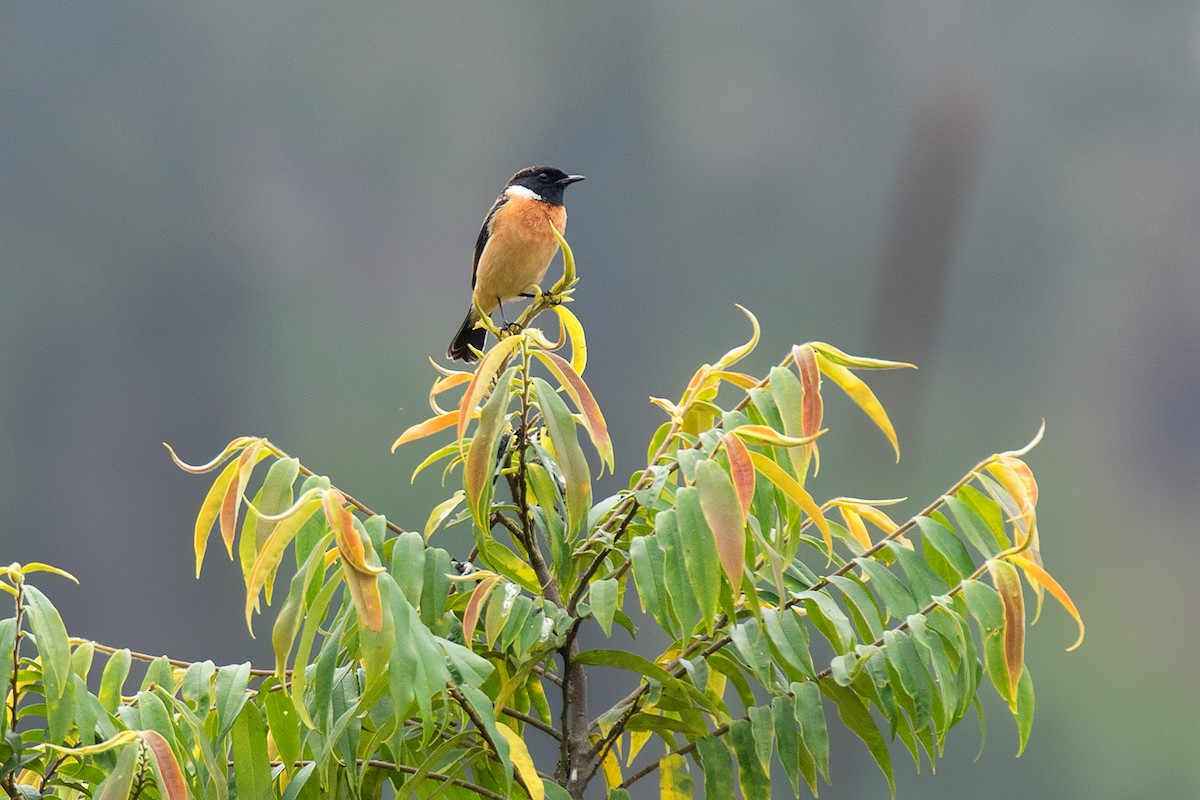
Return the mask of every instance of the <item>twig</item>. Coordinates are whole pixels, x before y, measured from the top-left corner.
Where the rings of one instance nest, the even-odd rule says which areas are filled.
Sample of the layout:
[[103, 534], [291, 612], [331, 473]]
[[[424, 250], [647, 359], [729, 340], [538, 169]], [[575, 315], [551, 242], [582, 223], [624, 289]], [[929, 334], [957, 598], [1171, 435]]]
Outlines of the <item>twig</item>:
[[[489, 800], [508, 800], [504, 796], [484, 787], [466, 780], [452, 777], [441, 772], [427, 771], [424, 776], [431, 779], [448, 783], [452, 785], [467, 789]], [[421, 771], [418, 767], [394, 763], [381, 760], [371, 759], [369, 760], [358, 760], [358, 764], [411, 775], [415, 775]], [[315, 762], [299, 760], [293, 763], [293, 767], [303, 767]], [[283, 762], [277, 760], [269, 762], [272, 767], [282, 766]]]
[[509, 707], [501, 707], [501, 713], [512, 718], [519, 720], [545, 733], [555, 739], [561, 741], [562, 735], [556, 728], [540, 719], [531, 715], [523, 713]]

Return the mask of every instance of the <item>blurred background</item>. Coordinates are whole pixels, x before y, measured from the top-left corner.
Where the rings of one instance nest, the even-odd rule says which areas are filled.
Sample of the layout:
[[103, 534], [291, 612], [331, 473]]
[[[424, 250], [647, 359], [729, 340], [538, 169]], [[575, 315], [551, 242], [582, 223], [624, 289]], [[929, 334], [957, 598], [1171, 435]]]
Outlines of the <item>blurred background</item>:
[[[80, 576], [82, 587], [42, 580], [74, 634], [175, 658], [267, 662], [268, 637], [251, 640], [242, 622], [240, 575], [214, 548], [201, 581], [194, 580], [190, 529], [209, 482], [174, 469], [160, 443], [202, 463], [238, 434], [264, 435], [399, 524], [419, 528], [441, 491], [433, 473], [408, 484], [421, 447], [393, 456], [387, 448], [403, 428], [424, 418], [432, 369], [467, 308], [471, 246], [489, 203], [516, 169], [545, 162], [589, 177], [568, 191], [569, 232], [582, 277], [574, 308], [589, 330], [589, 379], [616, 435], [618, 476], [638, 469], [659, 416], [647, 396], [677, 396], [695, 367], [747, 338], [738, 301], [758, 314], [765, 336], [747, 369], [762, 372], [795, 343], [819, 338], [852, 352], [918, 362], [922, 370], [875, 375], [872, 382], [898, 427], [904, 459], [893, 465], [888, 444], [847, 401], [830, 396], [818, 496], [909, 497], [914, 512], [986, 454], [1023, 445], [1047, 419], [1046, 441], [1028, 458], [1041, 483], [1040, 524], [1046, 564], [1073, 595], [1090, 627], [1084, 647], [1067, 655], [1074, 625], [1053, 605], [1032, 632], [1026, 653], [1039, 695], [1029, 751], [1015, 761], [1016, 730], [999, 703], [990, 701], [986, 747], [969, 721], [953, 734], [935, 777], [894, 750], [900, 798], [1073, 798], [1194, 797], [1200, 794], [1196, 519], [1200, 516], [1200, 5], [1194, 2], [957, 3], [934, 0], [870, 4], [657, 2], [470, 4], [4, 3], [0, 22], [0, 561], [50, 561]], [[888, 788], [859, 742], [838, 736], [829, 798], [886, 797]], [[625, 694], [628, 675], [595, 684], [596, 698]], [[465, 530], [439, 540], [462, 553]]]

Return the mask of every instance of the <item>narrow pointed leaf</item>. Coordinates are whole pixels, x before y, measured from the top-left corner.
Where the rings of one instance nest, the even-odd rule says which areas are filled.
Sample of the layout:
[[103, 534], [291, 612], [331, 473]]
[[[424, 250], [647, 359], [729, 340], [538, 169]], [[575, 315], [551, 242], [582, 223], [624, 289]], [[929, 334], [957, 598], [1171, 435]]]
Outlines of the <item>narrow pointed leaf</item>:
[[697, 751], [703, 766], [705, 800], [733, 800], [735, 794], [731, 756], [730, 752], [721, 738], [706, 735], [697, 741]]
[[267, 731], [259, 711], [253, 703], [246, 703], [231, 730], [234, 775], [239, 797], [267, 798], [273, 796], [271, 770], [267, 745]]
[[831, 529], [822, 511], [809, 493], [790, 475], [781, 467], [764, 454], [760, 453], [750, 452], [750, 458], [756, 469], [778, 487], [794, 503], [806, 513], [821, 532], [828, 551], [832, 552], [833, 545]]
[[235, 477], [228, 486], [221, 503], [219, 519], [220, 530], [230, 558], [234, 558], [233, 546], [235, 540], [240, 508], [246, 485], [256, 465], [271, 453], [261, 440], [250, 445], [239, 455]]
[[1023, 595], [1018, 574], [1012, 564], [1005, 561], [992, 560], [988, 562], [988, 569], [1003, 606], [1004, 619], [1003, 636], [1004, 658], [1009, 684], [1010, 707], [1015, 711], [1016, 707], [1017, 690], [1024, 663], [1024, 647], [1025, 623]]
[[1078, 638], [1067, 650], [1075, 650], [1083, 641], [1085, 633], [1085, 627], [1077, 607], [1063, 588], [1045, 569], [1030, 559], [1022, 556], [1011, 556], [1009, 560], [1021, 567], [1030, 581], [1038, 583], [1051, 593], [1067, 611], [1076, 622], [1079, 630]]
[[165, 800], [188, 800], [187, 786], [180, 768], [170, 747], [165, 738], [155, 730], [141, 732], [142, 740], [150, 753], [158, 787]]
[[619, 582], [614, 579], [603, 579], [593, 582], [589, 591], [589, 603], [594, 617], [606, 636], [611, 636], [612, 623], [617, 609]]
[[[796, 723], [800, 726], [803, 747], [811, 754], [818, 772], [828, 783], [829, 779], [829, 739], [821, 696], [817, 681], [809, 681], [791, 684], [791, 690], [796, 699], [795, 706]], [[815, 781], [810, 781], [810, 788], [816, 793]]]
[[542, 781], [538, 775], [531, 755], [522, 737], [512, 729], [504, 724], [497, 724], [496, 729], [502, 738], [506, 740], [509, 748], [509, 756], [516, 773], [520, 778], [529, 795], [532, 800], [544, 800], [545, 792]]
[[463, 642], [470, 649], [472, 645], [476, 625], [481, 609], [489, 594], [501, 580], [499, 575], [486, 578], [479, 583], [472, 592], [463, 615]]
[[694, 788], [693, 779], [687, 771], [687, 762], [683, 756], [673, 754], [664, 757], [660, 762], [660, 800], [692, 800]]
[[749, 443], [782, 447], [800, 447], [814, 442], [824, 431], [819, 431], [812, 436], [798, 437], [788, 436], [767, 425], [753, 424], [746, 424], [734, 428], [731, 432]]
[[716, 362], [716, 368], [724, 370], [741, 360], [747, 355], [754, 350], [758, 343], [761, 331], [757, 318], [747, 309], [737, 303], [737, 308], [748, 318], [752, 326], [751, 338], [744, 344], [729, 351]]
[[[717, 555], [736, 597], [740, 592], [744, 567], [746, 542], [746, 523], [743, 508], [737, 492], [729, 476], [719, 464], [711, 460], [703, 460], [696, 466], [696, 487], [699, 493], [699, 501], [715, 542]], [[682, 510], [681, 496], [688, 490], [680, 490], [677, 494], [677, 506]]]
[[448, 428], [457, 423], [460, 414], [456, 411], [444, 413], [409, 427], [397, 438], [391, 447], [393, 453], [404, 444], [430, 436]]
[[916, 365], [906, 362], [891, 361], [850, 355], [825, 342], [812, 342], [808, 344], [826, 361], [854, 369], [885, 369], [908, 368], [916, 369]]
[[[519, 349], [523, 340], [521, 336], [510, 336], [501, 340], [490, 350], [481, 359], [472, 379], [460, 402], [458, 413], [456, 438], [460, 440], [464, 438], [469, 421], [474, 416], [476, 407], [511, 356]], [[504, 388], [502, 383], [498, 388]]]
[[747, 447], [739, 437], [726, 434], [722, 434], [721, 439], [726, 451], [730, 466], [730, 475], [742, 512], [743, 519], [749, 515], [756, 487], [756, 472]]
[[214, 481], [207, 494], [196, 520], [194, 532], [194, 548], [196, 559], [196, 574], [199, 578], [209, 536], [221, 512], [223, 501], [239, 469], [239, 461], [234, 460], [227, 465]]
[[752, 726], [749, 720], [742, 719], [731, 722], [728, 736], [732, 748], [737, 757], [739, 782], [743, 798], [767, 798], [771, 796], [770, 781], [759, 760]]
[[205, 473], [214, 469], [228, 458], [252, 442], [257, 441], [254, 437], [243, 437], [233, 439], [220, 454], [209, 462], [202, 465], [191, 465], [181, 460], [171, 446], [164, 442], [164, 446], [168, 451], [175, 464], [180, 468], [188, 472], [195, 474]]
[[886, 777], [891, 794], [895, 798], [895, 788], [893, 767], [886, 741], [878, 728], [867, 707], [855, 692], [830, 680], [824, 680], [819, 683], [820, 690], [836, 704], [843, 723], [866, 744], [872, 756]]
[[555, 314], [559, 317], [560, 323], [571, 344], [571, 364], [577, 374], [582, 375], [585, 369], [587, 361], [587, 349], [585, 333], [582, 325], [576, 316], [569, 309], [566, 305], [560, 304], [551, 307]]
[[131, 790], [136, 771], [139, 748], [126, 745], [122, 750], [113, 769], [99, 786], [95, 795], [95, 800], [128, 800]]
[[278, 523], [256, 558], [247, 579], [247, 600], [245, 610], [248, 628], [251, 623], [252, 612], [257, 606], [258, 595], [269, 577], [273, 576], [287, 547], [301, 528], [323, 503], [321, 497], [314, 497], [299, 507], [293, 515]]
[[900, 453], [897, 437], [893, 426], [884, 408], [870, 388], [847, 368], [819, 356], [818, 361], [821, 371], [835, 383], [859, 406], [884, 434], [892, 445], [898, 462]]
[[536, 376], [532, 381], [550, 438], [552, 442], [565, 485], [565, 498], [568, 514], [568, 535], [573, 536], [581, 529], [591, 505], [591, 481], [589, 469], [578, 441], [575, 422], [566, 405], [550, 385]]
[[554, 353], [536, 350], [532, 353], [547, 367], [570, 397], [581, 413], [584, 426], [601, 458], [602, 465], [607, 466], [611, 473], [614, 467], [614, 456], [613, 447], [605, 420], [599, 406], [587, 385], [569, 362]]

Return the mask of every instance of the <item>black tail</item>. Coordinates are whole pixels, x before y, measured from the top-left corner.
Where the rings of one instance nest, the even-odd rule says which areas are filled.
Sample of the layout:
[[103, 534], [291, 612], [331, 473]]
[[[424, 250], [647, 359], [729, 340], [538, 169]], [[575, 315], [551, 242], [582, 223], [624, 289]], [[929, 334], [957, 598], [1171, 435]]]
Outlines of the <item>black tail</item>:
[[469, 348], [473, 347], [478, 350], [482, 350], [485, 344], [487, 332], [484, 328], [476, 328], [475, 323], [479, 319], [473, 306], [452, 341], [447, 352], [447, 357], [453, 360], [459, 360], [469, 363], [475, 362], [479, 357]]

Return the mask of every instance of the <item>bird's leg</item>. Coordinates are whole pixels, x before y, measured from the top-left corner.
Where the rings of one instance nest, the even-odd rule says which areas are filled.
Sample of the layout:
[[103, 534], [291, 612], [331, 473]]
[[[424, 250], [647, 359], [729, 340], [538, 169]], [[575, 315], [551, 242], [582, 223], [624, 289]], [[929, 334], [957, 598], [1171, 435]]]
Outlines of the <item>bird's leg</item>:
[[521, 329], [520, 326], [515, 323], [509, 323], [506, 318], [501, 299], [497, 296], [497, 301], [503, 325], [503, 329], [507, 330], [511, 334], [519, 333]]

